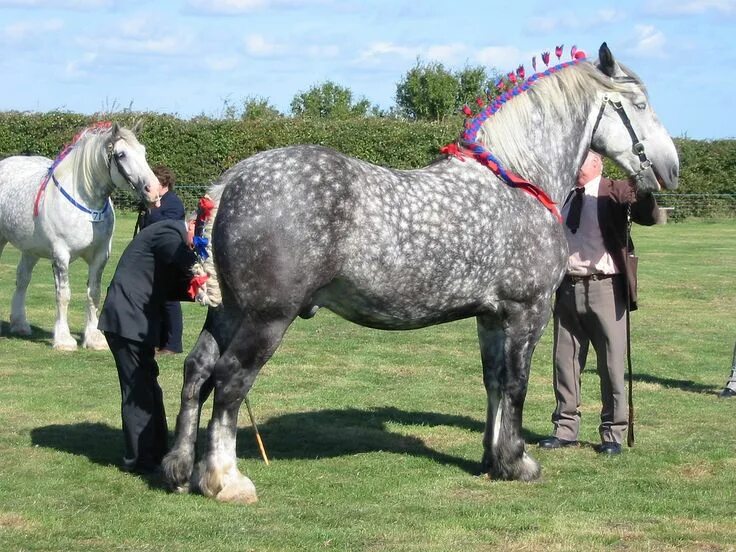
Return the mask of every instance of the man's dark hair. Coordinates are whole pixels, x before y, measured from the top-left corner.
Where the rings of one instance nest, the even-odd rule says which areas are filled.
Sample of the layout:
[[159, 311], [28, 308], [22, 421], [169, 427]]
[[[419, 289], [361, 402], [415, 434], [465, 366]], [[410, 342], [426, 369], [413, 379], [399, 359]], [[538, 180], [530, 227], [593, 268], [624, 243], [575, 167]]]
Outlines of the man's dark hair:
[[166, 166], [159, 165], [152, 168], [153, 173], [155, 174], [162, 186], [168, 187], [169, 190], [174, 190], [176, 182], [176, 177], [172, 170]]

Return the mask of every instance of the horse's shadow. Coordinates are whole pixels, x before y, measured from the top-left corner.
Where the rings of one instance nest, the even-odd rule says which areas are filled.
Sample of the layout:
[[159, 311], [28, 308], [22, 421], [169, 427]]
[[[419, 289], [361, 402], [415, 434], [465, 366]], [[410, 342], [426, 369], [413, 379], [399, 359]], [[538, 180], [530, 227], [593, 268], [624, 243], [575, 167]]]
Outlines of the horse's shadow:
[[[391, 431], [387, 426], [393, 424], [404, 426], [449, 426], [477, 433], [479, 439], [485, 423], [466, 416], [417, 411], [408, 411], [387, 407], [372, 409], [359, 409], [325, 410], [285, 414], [272, 418], [258, 426], [269, 456], [276, 459], [315, 459], [345, 456], [369, 452], [387, 452], [428, 458], [439, 463], [456, 467], [475, 476], [480, 473], [480, 462], [433, 449], [419, 437]], [[68, 425], [50, 425], [36, 428], [31, 431], [31, 441], [35, 445], [87, 457], [93, 463], [105, 466], [117, 466], [123, 453], [121, 430], [101, 423], [82, 422]], [[237, 452], [238, 458], [258, 458], [259, 453], [254, 441], [252, 428], [245, 427], [238, 430]], [[524, 430], [524, 437], [527, 442], [537, 442], [541, 436]], [[204, 442], [204, 435], [200, 429], [199, 446]]]
[[53, 332], [35, 325], [31, 325], [31, 335], [26, 336], [22, 336], [10, 333], [10, 322], [0, 322], [0, 337], [22, 341], [39, 342], [39, 343], [43, 342], [51, 344], [53, 337]]
[[711, 385], [699, 383], [688, 380], [666, 378], [644, 374], [635, 374], [633, 377], [634, 382], [650, 383], [657, 384], [670, 389], [677, 389], [688, 392], [704, 394], [717, 394], [721, 389]]

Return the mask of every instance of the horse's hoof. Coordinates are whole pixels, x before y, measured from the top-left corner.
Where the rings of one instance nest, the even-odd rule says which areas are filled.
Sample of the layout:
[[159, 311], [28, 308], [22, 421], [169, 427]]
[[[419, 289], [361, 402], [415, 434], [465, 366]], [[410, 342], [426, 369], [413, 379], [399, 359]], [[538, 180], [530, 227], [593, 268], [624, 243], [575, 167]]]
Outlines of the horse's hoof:
[[103, 333], [99, 330], [95, 328], [89, 328], [84, 335], [82, 345], [85, 348], [93, 350], [109, 350], [109, 347]]
[[30, 325], [27, 323], [11, 323], [9, 328], [10, 334], [14, 335], [27, 337], [31, 335], [32, 331]]
[[223, 487], [215, 497], [216, 501], [243, 504], [252, 504], [258, 501], [255, 487], [251, 480], [244, 475], [234, 480], [229, 481], [227, 485]]
[[59, 351], [70, 351], [68, 352], [76, 351], [78, 347], [76, 341], [70, 342], [55, 342], [53, 345], [53, 349]]
[[252, 481], [238, 471], [233, 463], [223, 469], [212, 468], [204, 459], [198, 462], [192, 475], [192, 483], [199, 492], [205, 496], [213, 498], [221, 502], [227, 502], [243, 504], [251, 504], [257, 501], [256, 489]]
[[176, 493], [188, 493], [190, 489], [190, 478], [192, 474], [192, 455], [184, 454], [176, 449], [171, 449], [173, 450], [166, 454], [162, 460], [161, 465], [165, 480], [170, 490]]
[[83, 347], [87, 349], [94, 350], [103, 351], [110, 350], [106, 340], [102, 339], [104, 340], [100, 341], [95, 339], [85, 340], [83, 342]]

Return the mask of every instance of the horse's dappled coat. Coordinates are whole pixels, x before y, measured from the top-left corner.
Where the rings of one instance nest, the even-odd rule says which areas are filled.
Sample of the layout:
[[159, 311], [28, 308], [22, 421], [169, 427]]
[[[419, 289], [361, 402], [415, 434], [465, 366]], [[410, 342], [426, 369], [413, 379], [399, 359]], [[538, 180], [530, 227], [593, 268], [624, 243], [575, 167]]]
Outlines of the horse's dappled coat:
[[[222, 294], [222, 305], [210, 310], [196, 346], [187, 358], [174, 447], [164, 460], [165, 475], [172, 488], [187, 490], [191, 481], [200, 492], [224, 500], [251, 502], [256, 499], [253, 484], [237, 470], [235, 454], [236, 418], [243, 399], [296, 315], [310, 316], [318, 305], [360, 324], [385, 329], [409, 329], [476, 316], [488, 407], [481, 469], [495, 478], [529, 480], [539, 476], [539, 465], [526, 454], [520, 427], [532, 353], [548, 320], [550, 298], [562, 276], [566, 260], [566, 241], [555, 216], [533, 197], [506, 184], [474, 159], [448, 156], [422, 169], [403, 171], [379, 167], [320, 146], [295, 146], [256, 154], [229, 169], [208, 194], [220, 204], [212, 232], [212, 248]], [[637, 159], [630, 134], [604, 98], [616, 97], [636, 125], [636, 133], [646, 145], [655, 168], [640, 173], [640, 189], [656, 189], [658, 179], [670, 188], [676, 186], [678, 163], [674, 145], [649, 106], [636, 107], [643, 94], [640, 81], [617, 64], [604, 43], [598, 64], [582, 63], [541, 80], [527, 94], [509, 103], [481, 127], [478, 139], [511, 170], [535, 183], [558, 203], [565, 198], [589, 145], [636, 173]], [[215, 397], [206, 453], [196, 467], [194, 461], [200, 405], [214, 385]]]

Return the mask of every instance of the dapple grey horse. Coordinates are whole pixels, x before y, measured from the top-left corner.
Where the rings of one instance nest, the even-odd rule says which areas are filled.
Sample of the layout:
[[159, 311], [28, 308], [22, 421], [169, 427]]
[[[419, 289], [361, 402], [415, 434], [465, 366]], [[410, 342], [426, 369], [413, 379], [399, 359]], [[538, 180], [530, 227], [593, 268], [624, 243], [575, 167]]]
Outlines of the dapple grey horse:
[[61, 350], [76, 350], [77, 343], [70, 333], [67, 318], [67, 311], [71, 293], [69, 285], [69, 263], [81, 256], [88, 264], [86, 325], [83, 334], [83, 347], [106, 350], [107, 345], [103, 335], [97, 328], [102, 272], [109, 257], [115, 217], [109, 196], [116, 187], [134, 192], [143, 202], [153, 203], [160, 197], [160, 184], [146, 161], [146, 151], [133, 132], [116, 124], [102, 123], [84, 130], [75, 139], [55, 160], [39, 156], [13, 156], [0, 161], [0, 254], [8, 241], [21, 251], [10, 317], [10, 333], [29, 336], [32, 330], [26, 319], [25, 299], [33, 268], [41, 257], [51, 259], [55, 281], [57, 310], [52, 347]]
[[[210, 284], [219, 286], [222, 304], [211, 308], [197, 343], [185, 361], [184, 378], [175, 444], [163, 462], [165, 477], [175, 491], [195, 490], [223, 501], [255, 502], [255, 486], [236, 466], [236, 428], [239, 409], [261, 367], [271, 357], [295, 316], [309, 316], [322, 306], [357, 324], [389, 330], [405, 330], [476, 316], [484, 381], [488, 399], [481, 469], [495, 479], [532, 480], [540, 475], [540, 467], [525, 451], [521, 419], [532, 354], [550, 315], [550, 300], [564, 273], [568, 247], [553, 202], [561, 203], [574, 185], [576, 173], [589, 147], [613, 159], [635, 179], [640, 193], [677, 186], [679, 164], [675, 146], [653, 111], [641, 80], [617, 62], [604, 42], [596, 62], [578, 61], [536, 76], [482, 118], [470, 121], [453, 153], [420, 170], [402, 171], [379, 167], [320, 146], [290, 147], [259, 153], [230, 168], [209, 193], [218, 206], [211, 233], [210, 253], [215, 257]], [[195, 466], [195, 447], [201, 403], [214, 385], [214, 404], [203, 457]], [[490, 159], [536, 186], [529, 193], [497, 176]]]

